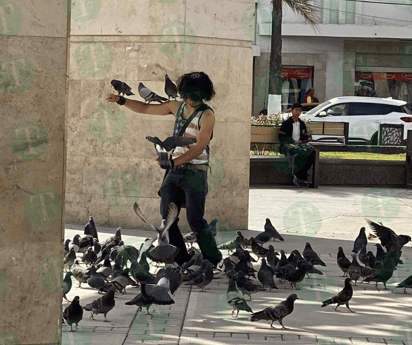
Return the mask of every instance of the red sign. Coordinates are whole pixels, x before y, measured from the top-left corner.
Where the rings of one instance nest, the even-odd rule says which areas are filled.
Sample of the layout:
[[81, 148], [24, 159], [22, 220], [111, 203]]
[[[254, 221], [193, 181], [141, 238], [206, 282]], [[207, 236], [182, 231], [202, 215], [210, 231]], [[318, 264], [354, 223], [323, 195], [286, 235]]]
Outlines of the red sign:
[[313, 77], [312, 69], [310, 68], [282, 68], [282, 73], [281, 75], [282, 79], [312, 79]]
[[356, 72], [355, 76], [356, 80], [386, 80], [405, 81], [412, 81], [412, 73], [392, 72]]

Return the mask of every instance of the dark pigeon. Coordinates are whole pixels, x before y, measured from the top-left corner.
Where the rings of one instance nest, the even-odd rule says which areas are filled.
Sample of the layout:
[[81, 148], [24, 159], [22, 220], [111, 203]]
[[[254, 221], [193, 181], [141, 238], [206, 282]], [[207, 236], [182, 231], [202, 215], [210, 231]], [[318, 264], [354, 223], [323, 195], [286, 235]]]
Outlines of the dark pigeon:
[[360, 230], [359, 234], [355, 240], [354, 245], [352, 252], [357, 253], [364, 247], [366, 247], [367, 243], [367, 238], [365, 232], [365, 227], [362, 227]]
[[377, 261], [378, 261], [382, 258], [385, 253], [385, 252], [381, 245], [379, 244], [375, 244], [376, 248], [377, 246], [376, 256], [375, 256]]
[[64, 245], [64, 256], [66, 256], [69, 252], [70, 251], [69, 244], [71, 241], [70, 239], [66, 239]]
[[91, 311], [91, 314], [90, 319], [91, 317], [94, 321], [94, 315], [103, 314], [104, 314], [105, 322], [110, 322], [106, 317], [108, 313], [109, 312], [114, 308], [115, 304], [114, 296], [116, 288], [117, 287], [113, 286], [109, 289], [109, 291], [105, 293], [106, 294], [91, 303], [87, 304], [84, 308], [85, 310], [90, 311]]
[[[241, 310], [253, 313], [253, 311], [252, 310], [243, 297], [242, 293], [238, 290], [236, 286], [236, 282], [232, 279], [229, 279], [229, 283], [226, 294], [226, 298], [227, 302], [232, 308], [232, 317], [235, 318], [238, 316], [240, 310]], [[234, 314], [236, 310], [236, 315], [234, 315]]]
[[266, 218], [266, 222], [264, 228], [264, 232], [261, 233], [256, 236], [255, 239], [260, 245], [269, 241], [273, 241], [276, 239], [281, 240], [279, 241], [284, 241], [283, 237], [281, 236], [272, 224], [269, 218]]
[[192, 279], [185, 284], [188, 285], [195, 285], [200, 288], [202, 292], [205, 292], [205, 287], [209, 284], [210, 284], [213, 279], [213, 264], [212, 264], [207, 260], [203, 260], [201, 268], [199, 270], [196, 275]]
[[355, 281], [355, 286], [357, 281], [361, 276], [361, 271], [362, 267], [359, 264], [356, 257], [356, 254], [352, 254], [352, 258], [353, 258], [352, 262], [348, 268], [348, 274], [351, 279]]
[[247, 279], [243, 271], [238, 271], [237, 274], [236, 282], [239, 289], [242, 293], [244, 295], [249, 295], [251, 301], [251, 294], [254, 293], [261, 291], [265, 291], [266, 289], [259, 284], [257, 284]]
[[271, 292], [271, 288], [278, 289], [273, 279], [273, 270], [266, 264], [266, 260], [262, 257], [262, 264], [258, 272], [258, 279], [264, 288], [265, 287], [269, 287]]
[[172, 82], [167, 74], [165, 76], [165, 88], [164, 90], [170, 101], [170, 98], [174, 98], [176, 100], [178, 93], [177, 86]]
[[69, 250], [73, 248], [76, 253], [79, 251], [80, 243], [80, 235], [78, 234], [76, 234], [73, 239], [72, 242], [69, 243]]
[[91, 246], [84, 255], [83, 254], [82, 261], [87, 265], [94, 263], [96, 262], [97, 256], [93, 250], [93, 249]]
[[251, 244], [252, 252], [260, 258], [265, 258], [268, 252], [268, 249], [267, 249], [262, 246], [258, 244], [254, 237], [251, 237]]
[[156, 275], [155, 284], [159, 282], [161, 278], [166, 278], [169, 280], [170, 284], [170, 291], [172, 296], [182, 283], [183, 281], [182, 267], [178, 266], [174, 268], [172, 267], [166, 267], [159, 270]]
[[339, 247], [338, 250], [337, 259], [337, 263], [339, 267], [343, 272], [344, 273], [343, 276], [347, 276], [348, 273], [348, 269], [351, 264], [351, 262], [345, 255], [342, 247]]
[[404, 288], [404, 293], [406, 293], [406, 289], [408, 288], [412, 288], [412, 275], [408, 277], [403, 281], [396, 286], [396, 288]]
[[358, 254], [359, 260], [361, 263], [367, 267], [369, 267], [369, 256], [367, 254], [366, 250], [366, 246], [360, 250]]
[[138, 90], [139, 94], [145, 101], [149, 103], [152, 102], [158, 102], [161, 104], [164, 102], [168, 101], [168, 99], [160, 96], [145, 86], [144, 85], [141, 81], [138, 86]]
[[109, 255], [106, 255], [104, 262], [102, 266], [98, 268], [96, 272], [99, 274], [100, 274], [106, 278], [107, 278], [111, 275], [112, 271], [112, 267], [110, 262]]
[[78, 327], [78, 323], [82, 320], [83, 313], [83, 309], [79, 302], [79, 296], [75, 296], [73, 300], [69, 306], [64, 309], [63, 314], [63, 318], [68, 325], [70, 325], [71, 329], [70, 332], [72, 332], [73, 331], [72, 326], [74, 323], [76, 328]]
[[155, 144], [155, 145], [159, 145], [160, 147], [168, 152], [174, 149], [179, 146], [185, 146], [196, 143], [197, 139], [196, 138], [184, 137], [174, 137], [172, 136], [167, 138], [163, 141], [161, 141], [158, 137], [146, 136], [146, 139]]
[[334, 308], [335, 312], [339, 306], [345, 304], [348, 309], [351, 312], [355, 312], [350, 309], [349, 305], [349, 301], [350, 301], [353, 295], [353, 289], [351, 283], [350, 285], [351, 278], [346, 278], [344, 287], [338, 294], [331, 298], [325, 301], [323, 301], [321, 307], [324, 307], [331, 304], [336, 304], [338, 305]]
[[380, 260], [376, 262], [375, 269], [375, 273], [367, 277], [365, 277], [363, 281], [368, 282], [372, 281], [376, 282], [376, 286], [378, 289], [378, 282], [384, 283], [384, 289], [387, 290], [386, 284], [388, 280], [392, 277], [393, 273], [396, 268], [398, 264], [402, 263], [401, 259], [400, 261], [401, 252], [392, 251], [385, 254]]
[[66, 266], [71, 267], [76, 259], [76, 253], [75, 248], [71, 248], [69, 251], [69, 252], [64, 258], [64, 265], [68, 265]]
[[366, 219], [369, 225], [381, 242], [381, 245], [386, 248], [387, 252], [399, 252], [405, 244], [411, 241], [411, 237], [407, 235], [397, 235], [394, 231], [389, 228], [382, 225], [382, 223], [378, 224]]
[[309, 242], [306, 242], [306, 244], [305, 248], [303, 252], [303, 257], [308, 261], [312, 263], [313, 265], [317, 265], [326, 266], [326, 264], [320, 259], [318, 255], [312, 248]]
[[134, 95], [135, 94], [131, 92], [131, 87], [124, 82], [122, 82], [118, 80], [113, 80], [112, 79], [111, 84], [118, 93], [119, 95], [124, 94], [128, 96]]
[[267, 262], [272, 269], [275, 269], [277, 264], [279, 260], [276, 255], [276, 253], [273, 246], [271, 245], [269, 245], [269, 248], [267, 254]]
[[282, 329], [287, 329], [283, 324], [283, 319], [292, 313], [294, 309], [294, 303], [296, 299], [299, 299], [296, 294], [292, 294], [284, 301], [283, 301], [274, 307], [269, 307], [259, 312], [254, 313], [250, 316], [249, 320], [253, 322], [261, 320], [267, 320], [271, 321], [270, 326], [273, 329], [273, 322], [277, 320], [282, 327]]
[[90, 216], [89, 219], [88, 223], [85, 225], [84, 230], [84, 235], [90, 235], [94, 238], [98, 240], [98, 235], [96, 227], [92, 216]]
[[162, 305], [167, 305], [174, 304], [175, 302], [172, 297], [170, 293], [170, 282], [165, 276], [158, 281], [156, 285], [152, 284], [142, 284], [141, 288], [141, 292], [144, 298], [149, 301], [153, 304]]
[[65, 300], [69, 302], [70, 302], [65, 295], [69, 293], [72, 287], [72, 282], [71, 277], [73, 274], [74, 273], [70, 272], [71, 271], [67, 272], [65, 276], [62, 284], [62, 288], [63, 298], [67, 299]]
[[113, 285], [109, 283], [106, 278], [99, 274], [97, 274], [96, 269], [94, 265], [91, 266], [91, 271], [90, 276], [87, 280], [87, 284], [94, 289], [100, 290], [103, 289], [108, 289]]

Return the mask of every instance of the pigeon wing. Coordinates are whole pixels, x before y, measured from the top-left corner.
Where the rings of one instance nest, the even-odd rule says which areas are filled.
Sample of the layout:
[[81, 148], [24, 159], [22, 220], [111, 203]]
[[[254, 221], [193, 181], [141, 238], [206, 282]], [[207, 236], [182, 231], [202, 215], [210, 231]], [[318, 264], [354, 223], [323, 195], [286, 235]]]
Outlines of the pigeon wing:
[[394, 231], [389, 228], [382, 225], [383, 224], [378, 224], [374, 222], [367, 219], [366, 220], [371, 228], [374, 232], [379, 238], [381, 242], [382, 246], [386, 247], [387, 249], [391, 247], [396, 241], [395, 242], [395, 237], [397, 236], [394, 232]]
[[[155, 226], [148, 222], [144, 216], [143, 215], [137, 203], [138, 202], [135, 202], [133, 207], [134, 211], [139, 218], [147, 224], [151, 226], [154, 230], [158, 231], [158, 230]], [[153, 241], [154, 243], [154, 240]]]

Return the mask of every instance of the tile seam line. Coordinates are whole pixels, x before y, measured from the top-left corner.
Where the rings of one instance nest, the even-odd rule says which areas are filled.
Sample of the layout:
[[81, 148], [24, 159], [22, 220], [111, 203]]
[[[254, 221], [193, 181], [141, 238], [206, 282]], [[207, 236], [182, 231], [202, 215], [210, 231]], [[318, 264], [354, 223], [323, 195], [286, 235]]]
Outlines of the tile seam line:
[[188, 296], [186, 301], [186, 305], [183, 317], [182, 322], [180, 329], [180, 332], [178, 336], [178, 341], [177, 345], [180, 345], [181, 339], [182, 334], [184, 325], [186, 320], [187, 311], [190, 299], [191, 293], [193, 288], [193, 284], [192, 286], [191, 284]]

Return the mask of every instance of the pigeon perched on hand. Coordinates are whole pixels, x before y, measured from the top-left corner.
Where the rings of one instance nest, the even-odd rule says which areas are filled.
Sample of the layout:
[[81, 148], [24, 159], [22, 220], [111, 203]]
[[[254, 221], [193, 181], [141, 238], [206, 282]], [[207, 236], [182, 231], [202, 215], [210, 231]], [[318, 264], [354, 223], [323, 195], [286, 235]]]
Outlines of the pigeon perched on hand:
[[338, 294], [331, 298], [325, 301], [323, 301], [321, 307], [324, 307], [331, 304], [336, 304], [338, 305], [334, 308], [335, 312], [339, 306], [345, 304], [348, 309], [351, 312], [355, 312], [350, 309], [349, 305], [349, 301], [350, 301], [353, 295], [353, 289], [351, 283], [350, 285], [351, 278], [346, 278], [344, 283], [345, 283], [344, 287]]
[[176, 100], [178, 93], [177, 86], [172, 82], [167, 74], [165, 76], [165, 88], [164, 90], [170, 101], [170, 98], [174, 98]]
[[121, 95], [122, 93], [128, 96], [134, 95], [135, 94], [131, 92], [131, 87], [127, 84], [124, 82], [119, 81], [121, 80], [113, 80], [112, 79], [111, 84], [117, 92], [118, 90], [118, 95]]
[[366, 229], [363, 226], [360, 230], [359, 234], [355, 240], [354, 245], [352, 252], [357, 253], [362, 250], [363, 247], [366, 247], [367, 243], [367, 238], [365, 232]]
[[260, 320], [267, 320], [271, 321], [270, 326], [273, 329], [273, 322], [277, 320], [282, 327], [282, 329], [287, 329], [283, 324], [283, 319], [292, 313], [294, 309], [294, 303], [296, 299], [299, 299], [296, 294], [292, 294], [284, 301], [283, 301], [274, 307], [268, 307], [261, 311], [252, 314], [249, 319], [252, 322]]
[[158, 95], [154, 92], [145, 86], [144, 85], [141, 81], [138, 86], [138, 90], [139, 94], [145, 101], [149, 103], [152, 102], [159, 102], [161, 105], [164, 101], [165, 102], [169, 100], [165, 98]]
[[394, 231], [389, 228], [382, 225], [382, 223], [378, 224], [372, 221], [365, 219], [370, 226], [374, 232], [376, 236], [380, 239], [381, 245], [387, 249], [387, 252], [392, 252], [394, 251], [399, 252], [405, 244], [411, 241], [411, 237], [407, 235], [397, 235]]
[[72, 332], [73, 331], [72, 326], [74, 323], [76, 328], [78, 327], [78, 323], [82, 320], [83, 313], [83, 309], [81, 305], [79, 303], [79, 296], [75, 296], [73, 300], [69, 306], [64, 309], [63, 314], [63, 318], [68, 325], [70, 325], [71, 329], [70, 332]]
[[[168, 152], [174, 149], [178, 146], [185, 146], [196, 143], [197, 139], [183, 136], [181, 137], [174, 137], [172, 136], [167, 138], [163, 141], [161, 141], [158, 137], [146, 136], [146, 139], [155, 144], [155, 147], [157, 151], [162, 149]], [[160, 149], [157, 148], [156, 145], [160, 146]]]
[[257, 243], [261, 244], [265, 243], [269, 241], [273, 241], [276, 239], [281, 240], [279, 241], [284, 241], [283, 237], [281, 236], [272, 224], [269, 218], [266, 218], [266, 222], [264, 228], [264, 232], [261, 233], [256, 236], [255, 239]]

